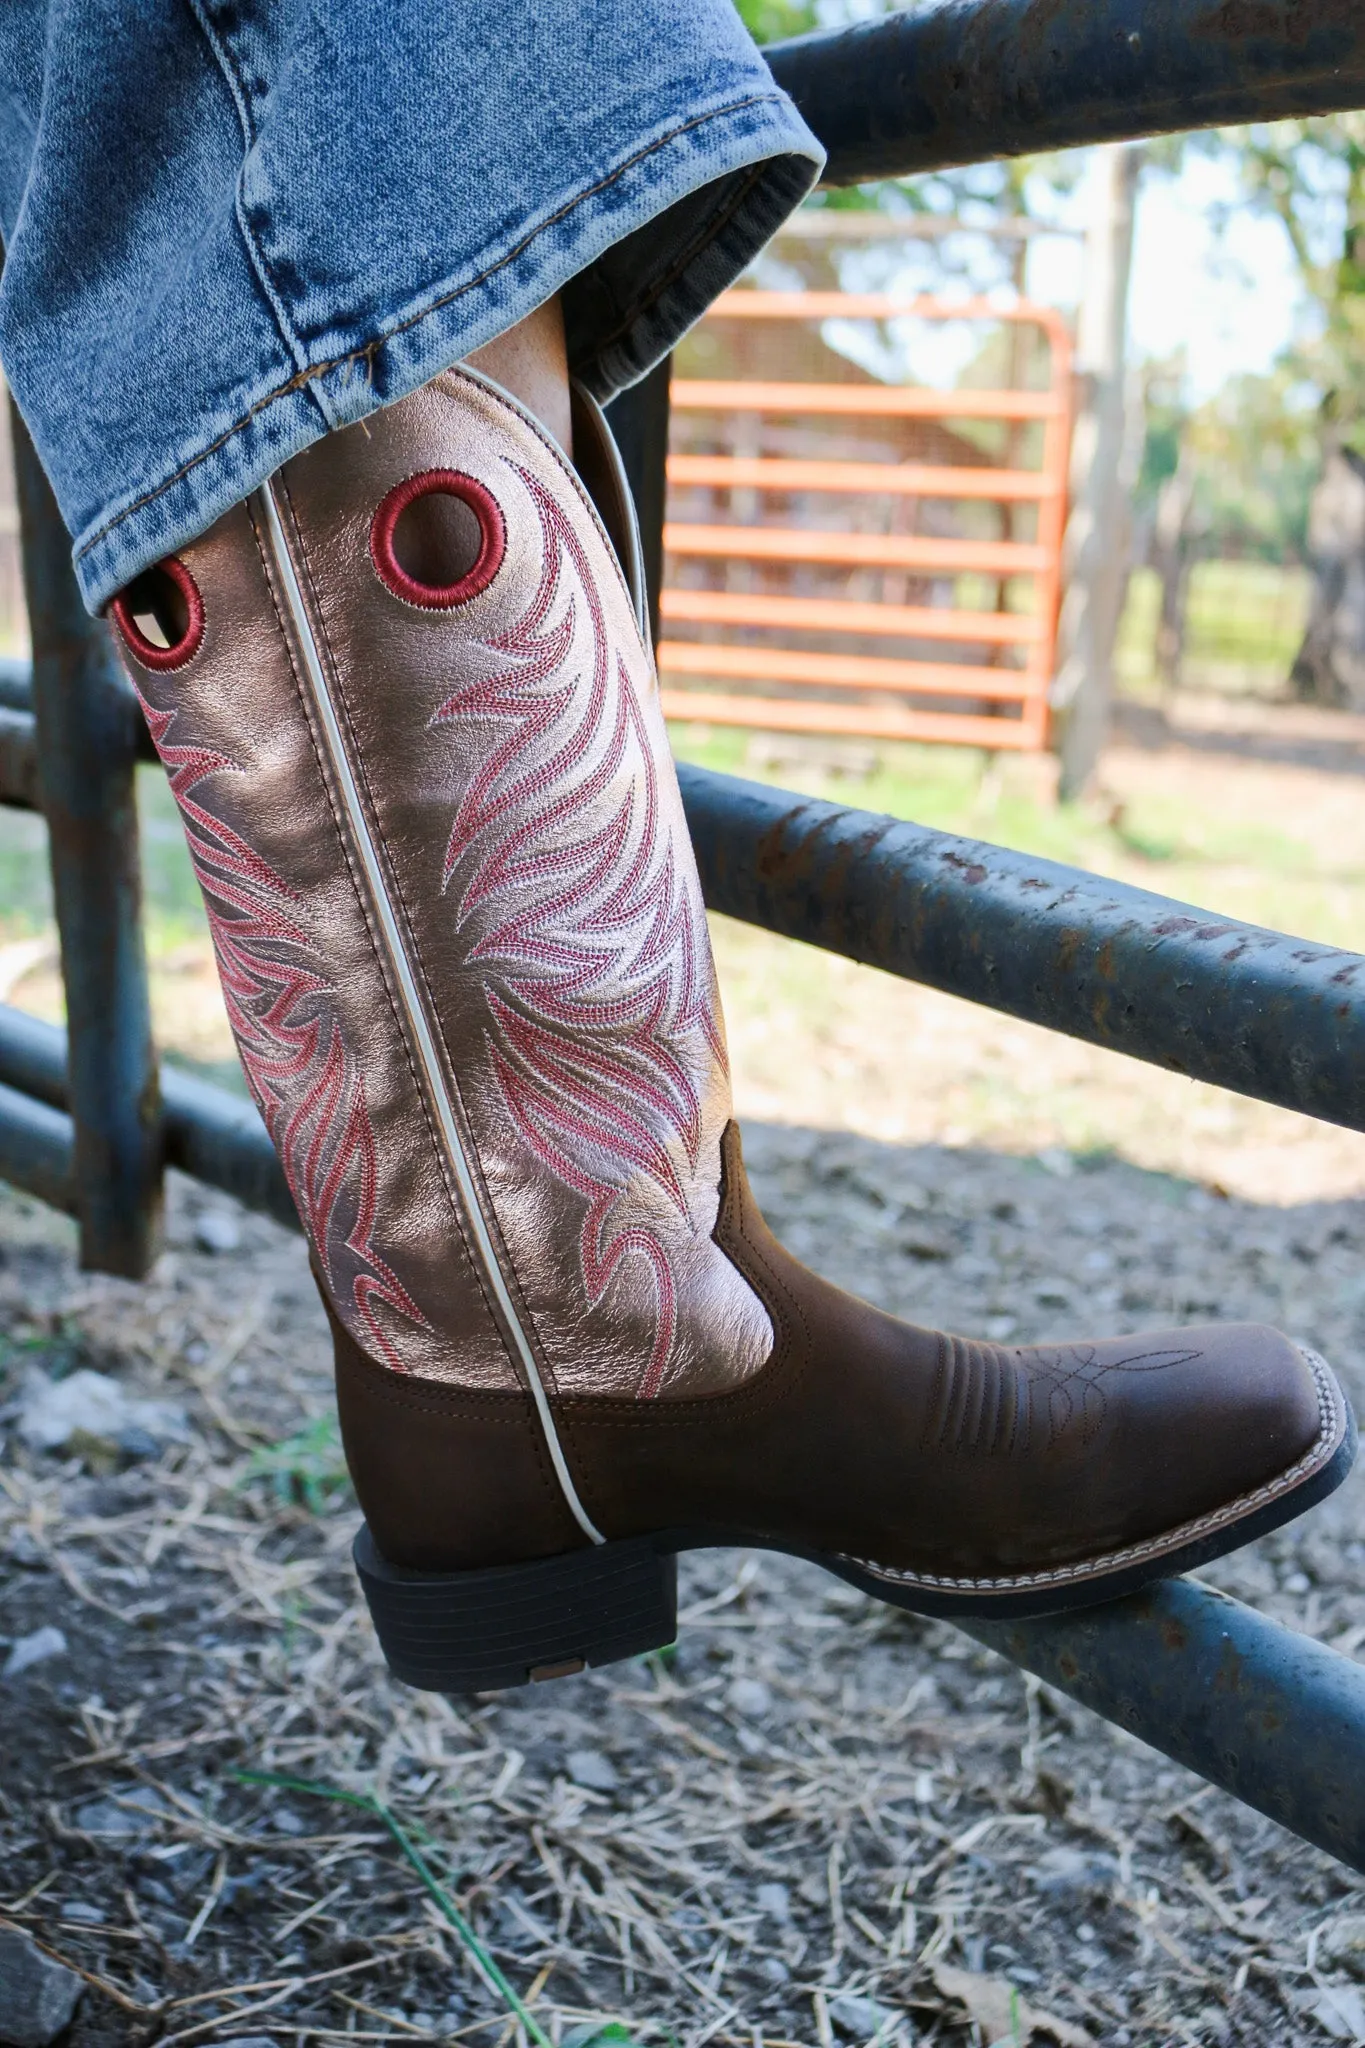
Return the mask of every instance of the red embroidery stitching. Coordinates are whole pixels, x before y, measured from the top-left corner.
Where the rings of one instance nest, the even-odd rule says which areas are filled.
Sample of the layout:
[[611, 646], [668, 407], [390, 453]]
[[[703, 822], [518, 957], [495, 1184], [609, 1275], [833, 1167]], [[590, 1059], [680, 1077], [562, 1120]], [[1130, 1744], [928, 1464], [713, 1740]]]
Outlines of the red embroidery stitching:
[[[445, 882], [463, 865], [460, 924], [483, 906], [494, 916], [467, 958], [499, 963], [501, 991], [489, 988], [490, 1056], [512, 1122], [539, 1162], [587, 1203], [579, 1243], [588, 1298], [595, 1307], [627, 1256], [643, 1258], [653, 1276], [656, 1336], [639, 1388], [642, 1399], [658, 1395], [677, 1331], [677, 1291], [665, 1244], [644, 1226], [612, 1228], [611, 1212], [635, 1175], [649, 1179], [692, 1228], [676, 1148], [695, 1170], [701, 1138], [701, 1103], [693, 1074], [676, 1049], [687, 1034], [701, 1034], [707, 1058], [725, 1062], [701, 906], [684, 870], [680, 878], [644, 713], [624, 660], [610, 648], [602, 604], [586, 553], [565, 513], [532, 475], [520, 472], [540, 521], [544, 547], [538, 588], [517, 623], [481, 643], [514, 665], [462, 687], [437, 708], [432, 724], [491, 715], [512, 725], [475, 771], [458, 805], [446, 853]], [[580, 608], [591, 630], [591, 677], [570, 660]], [[619, 1177], [604, 1178], [584, 1164], [584, 1155], [607, 1156]], [[613, 805], [605, 823], [587, 830], [601, 799]]]
[[[500, 507], [485, 486], [462, 472], [442, 469], [422, 472], [406, 478], [388, 492], [375, 513], [370, 536], [371, 557], [378, 576], [394, 596], [421, 609], [450, 610], [486, 590], [501, 565], [505, 551], [505, 530]], [[468, 570], [452, 584], [438, 587], [420, 582], [404, 569], [395, 552], [396, 527], [403, 512], [420, 498], [430, 495], [446, 495], [459, 499], [475, 514], [481, 536], [478, 555]]]
[[143, 666], [154, 671], [170, 671], [186, 666], [200, 650], [205, 626], [205, 612], [201, 594], [192, 576], [178, 557], [168, 557], [155, 567], [178, 588], [186, 607], [186, 626], [178, 641], [164, 648], [156, 645], [143, 634], [133, 614], [127, 589], [118, 593], [109, 605], [109, 612], [131, 654]]
[[[184, 819], [191, 858], [205, 900], [225, 1001], [251, 1091], [274, 1143], [305, 1229], [330, 1284], [339, 1199], [349, 1187], [356, 1212], [342, 1243], [361, 1266], [351, 1285], [355, 1309], [390, 1367], [406, 1370], [375, 1312], [380, 1303], [425, 1330], [430, 1324], [372, 1243], [377, 1213], [377, 1155], [363, 1085], [330, 1004], [331, 986], [316, 965], [317, 947], [300, 919], [301, 899], [261, 856], [192, 794], [213, 773], [242, 773], [237, 763], [210, 749], [168, 741], [177, 713], [158, 709], [139, 691], [147, 721]], [[278, 946], [292, 949], [296, 959], [276, 957]]]

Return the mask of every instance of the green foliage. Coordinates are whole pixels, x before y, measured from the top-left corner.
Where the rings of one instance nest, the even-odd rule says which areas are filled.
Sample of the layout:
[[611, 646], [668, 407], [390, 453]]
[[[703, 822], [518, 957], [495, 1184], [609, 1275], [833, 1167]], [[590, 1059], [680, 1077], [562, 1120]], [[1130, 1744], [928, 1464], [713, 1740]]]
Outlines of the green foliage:
[[1302, 558], [1306, 549], [1309, 501], [1320, 467], [1319, 423], [1311, 389], [1306, 389], [1297, 366], [1285, 365], [1266, 376], [1238, 376], [1196, 412], [1190, 424], [1191, 445], [1198, 465], [1193, 522], [1195, 534], [1215, 540], [1221, 550], [1260, 554], [1271, 559]]
[[1191, 140], [1190, 145], [1235, 167], [1244, 203], [1280, 224], [1316, 317], [1315, 329], [1297, 345], [1288, 368], [1314, 386], [1359, 445], [1365, 445], [1365, 114], [1361, 112], [1223, 130]]
[[756, 41], [761, 44], [772, 42], [805, 33], [821, 25], [818, 19], [815, 0], [736, 0], [737, 11]]
[[821, 29], [834, 29], [849, 23], [913, 7], [917, 0], [735, 0], [737, 11], [756, 41], [763, 44]]
[[1316, 392], [1297, 361], [1288, 361], [1265, 375], [1246, 374], [1230, 379], [1219, 392], [1196, 408], [1189, 407], [1183, 393], [1183, 365], [1178, 359], [1149, 367], [1145, 389], [1146, 425], [1142, 463], [1134, 494], [1135, 506], [1146, 516], [1154, 514], [1161, 490], [1183, 462], [1192, 484], [1187, 530], [1204, 553], [1255, 557], [1278, 562], [1302, 560], [1306, 552], [1309, 499], [1320, 468], [1320, 423]]
[[[1310, 497], [1321, 470], [1324, 440], [1336, 438], [1365, 451], [1365, 114], [1348, 114], [1164, 138], [1147, 147], [1153, 169], [1176, 172], [1191, 153], [1212, 157], [1236, 173], [1237, 205], [1280, 224], [1310, 309], [1303, 331], [1269, 375], [1232, 378], [1217, 395], [1192, 412], [1182, 399], [1183, 364], [1153, 365], [1147, 384], [1147, 432], [1136, 502], [1150, 516], [1163, 483], [1182, 465], [1192, 490], [1187, 529], [1202, 550], [1292, 561], [1305, 557]], [[1228, 205], [1214, 220], [1224, 226], [1235, 209]]]
[[255, 1452], [241, 1483], [246, 1484], [257, 1478], [268, 1478], [279, 1501], [303, 1505], [311, 1514], [320, 1515], [349, 1492], [349, 1480], [335, 1418], [329, 1414], [278, 1443]]

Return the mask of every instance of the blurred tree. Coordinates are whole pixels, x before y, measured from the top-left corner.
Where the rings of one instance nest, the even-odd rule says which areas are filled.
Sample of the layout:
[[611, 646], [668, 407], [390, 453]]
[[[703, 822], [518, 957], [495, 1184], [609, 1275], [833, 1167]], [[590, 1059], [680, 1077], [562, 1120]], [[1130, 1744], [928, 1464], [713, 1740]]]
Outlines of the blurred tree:
[[[1302, 519], [1303, 535], [1315, 573], [1314, 599], [1303, 644], [1292, 677], [1303, 697], [1365, 709], [1365, 112], [1218, 132], [1196, 145], [1236, 165], [1243, 200], [1282, 225], [1316, 321], [1283, 368], [1282, 388], [1315, 390], [1320, 399], [1317, 436], [1317, 479], [1306, 504], [1291, 495], [1292, 517]], [[1283, 423], [1278, 438], [1283, 458], [1303, 436], [1302, 406]], [[1238, 423], [1238, 440], [1244, 442], [1271, 425], [1263, 409]]]
[[1269, 374], [1237, 376], [1203, 404], [1192, 408], [1185, 394], [1185, 362], [1180, 355], [1146, 365], [1143, 378], [1144, 448], [1133, 500], [1139, 539], [1135, 553], [1156, 571], [1160, 586], [1155, 652], [1155, 671], [1168, 688], [1178, 683], [1184, 646], [1186, 603], [1192, 566], [1201, 556], [1255, 558], [1277, 563], [1307, 560], [1310, 503], [1322, 465], [1316, 391], [1294, 363], [1283, 363]]
[[1365, 428], [1365, 116], [1364, 112], [1217, 132], [1200, 143], [1205, 150], [1234, 162], [1245, 200], [1283, 227], [1305, 288], [1319, 315], [1319, 332], [1305, 343], [1302, 354], [1314, 371], [1320, 389], [1338, 394], [1338, 418], [1349, 420], [1352, 439]]
[[1187, 522], [1207, 552], [1282, 561], [1306, 559], [1310, 499], [1322, 464], [1318, 391], [1297, 362], [1288, 360], [1266, 375], [1239, 374], [1201, 405], [1191, 406], [1185, 395], [1183, 357], [1146, 363], [1143, 375], [1145, 430], [1141, 466], [1134, 491], [1134, 506], [1140, 528], [1150, 530], [1172, 479], [1181, 474], [1187, 481]]
[[1192, 514], [1196, 529], [1222, 552], [1278, 560], [1303, 560], [1308, 551], [1310, 505], [1321, 460], [1317, 392], [1292, 361], [1267, 374], [1236, 376], [1189, 417], [1186, 433], [1195, 467]]

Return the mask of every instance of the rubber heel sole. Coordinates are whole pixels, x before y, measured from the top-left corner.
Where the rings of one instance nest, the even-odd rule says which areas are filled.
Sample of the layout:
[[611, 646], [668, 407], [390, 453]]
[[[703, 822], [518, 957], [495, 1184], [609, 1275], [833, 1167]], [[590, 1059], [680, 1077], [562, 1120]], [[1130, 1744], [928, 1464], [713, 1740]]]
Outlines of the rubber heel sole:
[[367, 1527], [363, 1525], [353, 1545], [353, 1557], [384, 1656], [395, 1678], [417, 1689], [455, 1693], [504, 1689], [623, 1659], [672, 1644], [677, 1630], [676, 1555], [658, 1551], [648, 1539], [622, 1540], [520, 1565], [447, 1573], [429, 1573], [392, 1567], [381, 1556]]

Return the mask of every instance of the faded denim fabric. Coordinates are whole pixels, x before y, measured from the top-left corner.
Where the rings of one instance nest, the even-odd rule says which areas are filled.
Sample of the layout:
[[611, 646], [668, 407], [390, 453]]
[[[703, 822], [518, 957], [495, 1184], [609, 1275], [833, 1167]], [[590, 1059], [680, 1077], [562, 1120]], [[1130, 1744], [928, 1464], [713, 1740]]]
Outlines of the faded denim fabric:
[[571, 364], [600, 398], [641, 376], [739, 272], [815, 180], [822, 152], [723, 0], [155, 0], [0, 0], [0, 217], [7, 253], [0, 285], [0, 360], [57, 492], [87, 603], [95, 610], [138, 571], [198, 534], [310, 441], [406, 394], [564, 289]]

